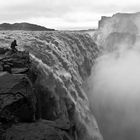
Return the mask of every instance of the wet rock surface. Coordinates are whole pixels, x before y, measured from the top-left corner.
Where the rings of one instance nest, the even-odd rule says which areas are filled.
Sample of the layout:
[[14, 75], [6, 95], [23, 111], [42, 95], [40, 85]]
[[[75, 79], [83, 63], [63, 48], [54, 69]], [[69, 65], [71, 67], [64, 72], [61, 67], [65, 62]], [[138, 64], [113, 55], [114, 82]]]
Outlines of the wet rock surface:
[[97, 46], [88, 35], [84, 35], [76, 33], [58, 32], [0, 32], [1, 36], [0, 44], [7, 47], [7, 43], [12, 41], [12, 37], [18, 39], [19, 49], [16, 53], [11, 52], [11, 50], [4, 48], [0, 48], [0, 139], [5, 140], [55, 140], [101, 140], [102, 138], [95, 119], [89, 108], [89, 104], [87, 96], [83, 89], [82, 84], [90, 74], [92, 65], [94, 64], [94, 59], [98, 56], [99, 50]]

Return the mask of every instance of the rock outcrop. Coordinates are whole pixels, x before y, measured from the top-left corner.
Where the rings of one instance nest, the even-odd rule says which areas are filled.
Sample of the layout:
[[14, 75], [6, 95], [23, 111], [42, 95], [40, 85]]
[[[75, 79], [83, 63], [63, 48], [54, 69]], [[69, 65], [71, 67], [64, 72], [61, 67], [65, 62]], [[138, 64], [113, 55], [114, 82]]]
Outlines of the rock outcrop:
[[7, 46], [13, 38], [18, 40], [19, 48], [20, 52], [14, 53], [7, 49], [1, 49], [0, 72], [0, 94], [0, 138], [3, 140], [44, 140], [102, 140], [102, 138], [95, 119], [89, 108], [89, 104], [87, 96], [82, 87], [83, 82], [90, 74], [94, 61], [100, 51], [97, 46], [89, 36], [76, 33], [58, 32], [0, 32], [1, 36], [0, 41], [3, 46]]

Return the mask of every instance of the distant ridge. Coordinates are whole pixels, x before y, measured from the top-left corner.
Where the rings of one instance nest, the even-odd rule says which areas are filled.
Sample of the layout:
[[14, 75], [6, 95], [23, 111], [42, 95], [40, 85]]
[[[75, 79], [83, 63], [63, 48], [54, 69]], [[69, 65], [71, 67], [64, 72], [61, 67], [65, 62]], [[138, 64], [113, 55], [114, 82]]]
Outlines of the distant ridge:
[[39, 25], [27, 23], [25, 22], [21, 23], [16, 23], [12, 24], [8, 23], [4, 23], [0, 24], [0, 30], [18, 30], [33, 31], [54, 31], [54, 29], [50, 29]]

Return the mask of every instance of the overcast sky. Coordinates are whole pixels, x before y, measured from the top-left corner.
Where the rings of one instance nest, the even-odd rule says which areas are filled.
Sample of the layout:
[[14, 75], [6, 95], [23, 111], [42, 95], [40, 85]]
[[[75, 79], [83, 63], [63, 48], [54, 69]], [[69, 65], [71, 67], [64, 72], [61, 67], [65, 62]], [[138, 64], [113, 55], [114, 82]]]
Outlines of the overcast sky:
[[138, 12], [140, 9], [140, 0], [87, 0], [1, 0], [0, 5], [0, 23], [7, 22], [13, 23], [16, 22], [28, 22], [45, 26], [49, 28], [62, 29], [85, 29], [97, 27], [98, 21], [101, 17], [102, 16], [109, 16], [115, 13], [120, 12]]

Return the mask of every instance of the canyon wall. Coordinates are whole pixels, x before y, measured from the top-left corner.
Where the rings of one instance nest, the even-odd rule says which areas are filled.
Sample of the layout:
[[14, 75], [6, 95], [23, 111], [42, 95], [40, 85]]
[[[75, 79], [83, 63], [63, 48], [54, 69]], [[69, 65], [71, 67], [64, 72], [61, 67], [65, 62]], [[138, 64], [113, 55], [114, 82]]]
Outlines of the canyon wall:
[[101, 46], [107, 46], [106, 41], [106, 39], [107, 41], [109, 36], [112, 36], [116, 42], [120, 42], [116, 39], [116, 35], [115, 33], [119, 34], [118, 35], [118, 37], [120, 33], [123, 37], [119, 37], [123, 40], [128, 39], [129, 41], [129, 37], [133, 38], [134, 41], [134, 35], [139, 35], [140, 29], [140, 20], [139, 22], [140, 17], [140, 13], [118, 13], [116, 14], [115, 14], [111, 17], [107, 17], [103, 16], [99, 22], [97, 31], [94, 35], [94, 37], [93, 37], [96, 43]]

